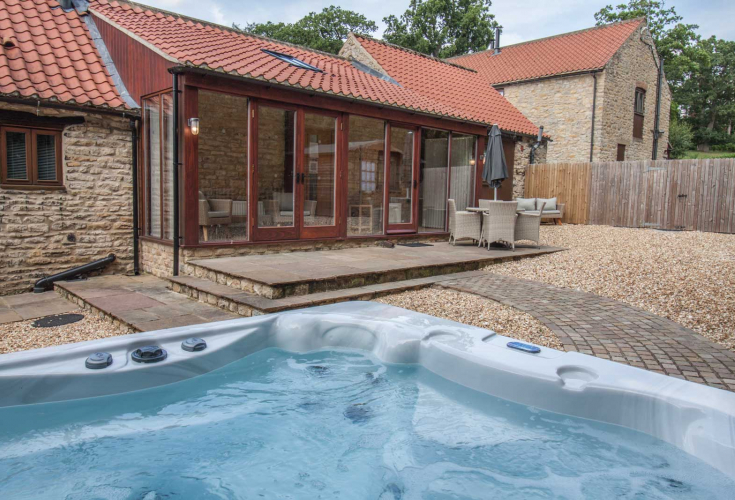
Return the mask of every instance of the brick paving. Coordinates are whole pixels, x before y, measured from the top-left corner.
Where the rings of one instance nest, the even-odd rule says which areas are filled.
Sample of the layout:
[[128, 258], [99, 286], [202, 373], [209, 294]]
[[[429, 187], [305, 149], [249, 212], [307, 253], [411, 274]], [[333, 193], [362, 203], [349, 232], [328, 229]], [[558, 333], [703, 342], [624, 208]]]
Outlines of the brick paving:
[[735, 353], [708, 340], [695, 332], [669, 320], [615, 300], [589, 293], [554, 286], [538, 282], [489, 273], [483, 275], [441, 282], [438, 286], [482, 296], [524, 311], [539, 320], [557, 335], [567, 351], [576, 351], [727, 390], [735, 391]]

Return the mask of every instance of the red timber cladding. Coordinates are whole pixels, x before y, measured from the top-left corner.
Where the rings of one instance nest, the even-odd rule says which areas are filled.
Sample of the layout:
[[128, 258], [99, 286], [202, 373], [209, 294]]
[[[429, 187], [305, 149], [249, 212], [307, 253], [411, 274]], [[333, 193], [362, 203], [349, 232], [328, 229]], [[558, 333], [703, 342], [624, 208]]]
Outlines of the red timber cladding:
[[175, 65], [144, 45], [99, 18], [95, 17], [94, 20], [121, 77], [131, 97], [140, 105], [142, 96], [172, 87], [172, 76], [167, 70]]

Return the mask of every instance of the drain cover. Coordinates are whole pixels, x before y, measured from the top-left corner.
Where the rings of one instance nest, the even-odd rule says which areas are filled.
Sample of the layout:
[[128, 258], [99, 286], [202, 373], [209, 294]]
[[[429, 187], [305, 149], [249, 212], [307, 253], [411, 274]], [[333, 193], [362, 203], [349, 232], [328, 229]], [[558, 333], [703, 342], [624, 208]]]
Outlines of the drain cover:
[[42, 328], [56, 327], [74, 323], [83, 320], [85, 315], [79, 314], [62, 314], [60, 315], [48, 316], [35, 320], [32, 324], [33, 327]]
[[405, 243], [399, 244], [399, 246], [412, 247], [428, 247], [435, 246], [431, 244], [416, 242], [412, 242], [414, 243]]

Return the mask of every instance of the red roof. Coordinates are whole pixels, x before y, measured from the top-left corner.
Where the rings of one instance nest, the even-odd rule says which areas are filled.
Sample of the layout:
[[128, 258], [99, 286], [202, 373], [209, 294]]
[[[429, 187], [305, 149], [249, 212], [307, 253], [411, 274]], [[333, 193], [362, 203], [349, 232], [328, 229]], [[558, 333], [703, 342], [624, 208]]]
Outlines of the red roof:
[[539, 129], [507, 100], [496, 91], [478, 72], [429, 56], [375, 39], [357, 35], [353, 35], [378, 63], [388, 75], [403, 85], [421, 94], [459, 110], [478, 121], [489, 124], [497, 124], [503, 130], [535, 135]]
[[[98, 17], [125, 31], [171, 61], [181, 65], [206, 69], [303, 89], [362, 100], [424, 113], [449, 117], [460, 120], [489, 124], [495, 123], [509, 112], [514, 117], [502, 128], [535, 134], [535, 127], [499, 95], [492, 101], [503, 110], [493, 114], [480, 111], [472, 106], [456, 106], [454, 101], [437, 99], [435, 95], [409, 85], [398, 85], [358, 69], [345, 58], [244, 33], [220, 26], [202, 22], [172, 13], [137, 5], [107, 0], [91, 0], [90, 10]], [[323, 71], [317, 72], [297, 67], [265, 53], [264, 49], [291, 55]], [[447, 67], [455, 67], [444, 63], [437, 63]], [[466, 70], [459, 70], [465, 73], [477, 75]], [[470, 102], [478, 101], [476, 95]], [[468, 86], [465, 94], [471, 93]]]
[[76, 11], [64, 12], [56, 0], [1, 0], [0, 5], [0, 39], [11, 42], [12, 46], [0, 46], [0, 94], [24, 98], [34, 98], [65, 103], [121, 108], [126, 107], [106, 68], [83, 20]]
[[503, 47], [497, 56], [492, 49], [464, 56], [454, 57], [451, 61], [476, 70], [492, 84], [499, 84], [600, 69], [602, 69], [628, 38], [646, 21], [642, 18], [597, 27]]

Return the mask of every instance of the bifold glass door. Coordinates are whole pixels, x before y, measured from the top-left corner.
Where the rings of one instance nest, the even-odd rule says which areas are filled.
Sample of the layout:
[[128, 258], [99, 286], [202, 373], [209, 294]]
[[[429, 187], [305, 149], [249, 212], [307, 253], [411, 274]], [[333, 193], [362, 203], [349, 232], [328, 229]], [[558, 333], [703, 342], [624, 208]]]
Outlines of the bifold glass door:
[[387, 228], [389, 233], [404, 232], [415, 232], [417, 227], [417, 199], [416, 195], [418, 184], [418, 164], [415, 152], [417, 150], [418, 130], [389, 124], [388, 128], [386, 148], [388, 152], [386, 156], [388, 185], [386, 193], [387, 219]]
[[256, 145], [254, 172], [255, 206], [250, 208], [255, 215], [253, 234], [256, 241], [339, 236], [338, 219], [339, 215], [337, 199], [338, 159], [339, 149], [337, 139], [339, 116], [259, 103], [253, 107], [257, 125], [253, 131]]

